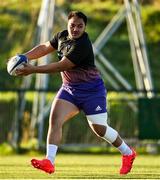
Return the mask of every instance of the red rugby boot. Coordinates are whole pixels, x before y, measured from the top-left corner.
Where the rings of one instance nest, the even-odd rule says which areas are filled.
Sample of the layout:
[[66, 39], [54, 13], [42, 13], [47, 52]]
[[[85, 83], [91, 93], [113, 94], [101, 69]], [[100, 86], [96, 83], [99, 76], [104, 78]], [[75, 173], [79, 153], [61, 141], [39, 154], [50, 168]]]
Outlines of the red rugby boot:
[[132, 154], [130, 155], [123, 155], [122, 158], [122, 163], [120, 171], [120, 174], [123, 175], [129, 173], [131, 170], [133, 162], [136, 156], [136, 153], [134, 149], [132, 149]]
[[52, 174], [50, 173], [54, 173], [55, 169], [54, 165], [52, 164], [50, 160], [46, 159], [39, 160], [35, 159], [33, 159], [32, 158], [31, 163], [33, 167], [41, 170], [46, 172], [47, 173]]

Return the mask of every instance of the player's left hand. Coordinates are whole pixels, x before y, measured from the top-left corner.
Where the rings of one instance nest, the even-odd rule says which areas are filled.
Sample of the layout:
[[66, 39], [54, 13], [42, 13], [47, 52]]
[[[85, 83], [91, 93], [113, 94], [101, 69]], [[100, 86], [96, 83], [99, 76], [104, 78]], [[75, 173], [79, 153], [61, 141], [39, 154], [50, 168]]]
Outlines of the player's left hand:
[[16, 70], [16, 75], [19, 76], [26, 76], [30, 74], [34, 73], [35, 66], [32, 65], [27, 63], [28, 64], [24, 63], [26, 64], [22, 64], [25, 66], [22, 68], [20, 68]]

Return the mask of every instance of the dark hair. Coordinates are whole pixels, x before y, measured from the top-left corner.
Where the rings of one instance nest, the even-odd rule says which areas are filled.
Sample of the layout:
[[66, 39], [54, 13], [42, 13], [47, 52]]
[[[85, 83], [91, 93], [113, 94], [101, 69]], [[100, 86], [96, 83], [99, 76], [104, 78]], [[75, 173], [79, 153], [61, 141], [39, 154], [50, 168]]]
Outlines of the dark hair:
[[77, 16], [75, 17], [82, 18], [86, 26], [87, 22], [87, 16], [83, 13], [79, 11], [71, 11], [68, 15], [68, 20], [71, 19], [71, 18]]

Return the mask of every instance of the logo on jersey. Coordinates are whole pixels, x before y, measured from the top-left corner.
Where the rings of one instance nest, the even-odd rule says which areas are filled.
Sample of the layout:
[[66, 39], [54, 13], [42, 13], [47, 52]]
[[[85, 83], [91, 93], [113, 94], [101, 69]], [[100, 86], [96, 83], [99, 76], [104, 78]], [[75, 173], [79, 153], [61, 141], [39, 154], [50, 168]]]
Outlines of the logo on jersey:
[[101, 111], [103, 109], [98, 105], [95, 110], [96, 111]]
[[65, 91], [66, 90], [69, 94], [73, 95], [72, 91], [69, 87], [65, 86], [63, 87]]

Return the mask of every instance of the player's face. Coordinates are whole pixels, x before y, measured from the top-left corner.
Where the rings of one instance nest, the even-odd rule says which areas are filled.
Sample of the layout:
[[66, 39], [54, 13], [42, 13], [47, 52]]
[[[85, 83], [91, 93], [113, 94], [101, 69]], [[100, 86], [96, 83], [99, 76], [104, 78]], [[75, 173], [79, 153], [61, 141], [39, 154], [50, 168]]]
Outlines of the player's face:
[[68, 29], [69, 37], [72, 39], [77, 39], [77, 38], [81, 37], [85, 30], [86, 25], [85, 24], [82, 18], [76, 17], [72, 17], [72, 18], [68, 20]]

